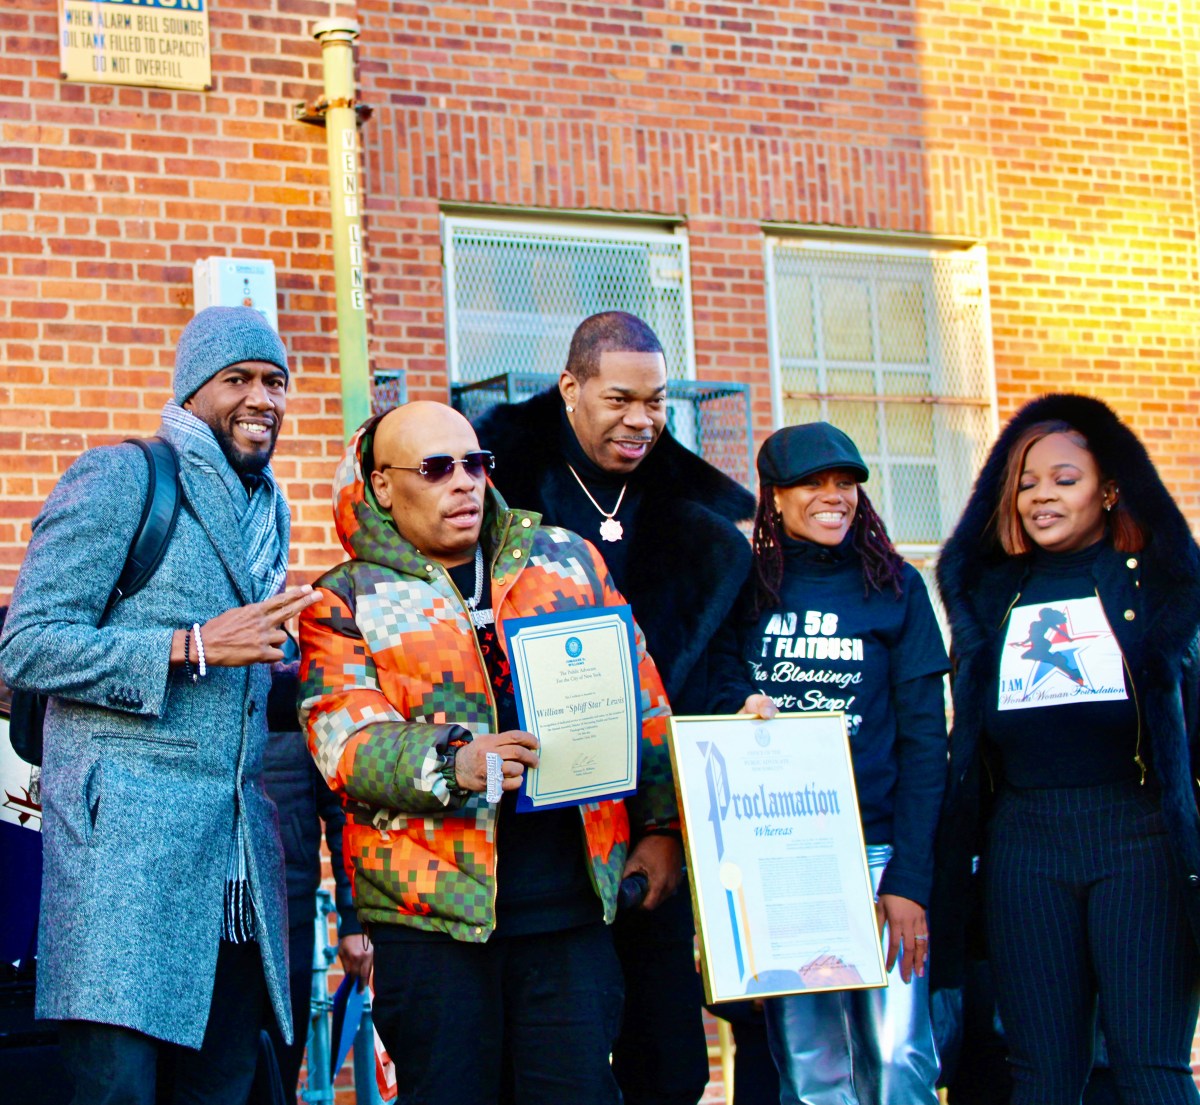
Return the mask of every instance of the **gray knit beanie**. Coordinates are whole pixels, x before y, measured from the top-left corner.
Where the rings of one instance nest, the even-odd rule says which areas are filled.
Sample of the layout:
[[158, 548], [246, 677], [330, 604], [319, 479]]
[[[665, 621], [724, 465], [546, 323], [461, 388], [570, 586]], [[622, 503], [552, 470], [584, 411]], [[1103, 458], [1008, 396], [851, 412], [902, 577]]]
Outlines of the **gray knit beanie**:
[[223, 368], [245, 361], [260, 361], [274, 364], [289, 373], [286, 351], [280, 337], [257, 310], [243, 306], [210, 306], [196, 314], [183, 331], [176, 350], [174, 381], [175, 400], [181, 405]]

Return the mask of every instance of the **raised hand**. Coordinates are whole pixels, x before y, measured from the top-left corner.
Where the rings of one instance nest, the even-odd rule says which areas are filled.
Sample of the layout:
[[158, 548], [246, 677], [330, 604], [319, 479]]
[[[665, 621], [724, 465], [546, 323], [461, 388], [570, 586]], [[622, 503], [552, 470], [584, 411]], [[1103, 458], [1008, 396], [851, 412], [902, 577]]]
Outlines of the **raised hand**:
[[[283, 659], [284, 655], [280, 647], [286, 639], [283, 624], [318, 600], [321, 594], [308, 584], [288, 589], [264, 601], [230, 609], [202, 624], [201, 630], [206, 666], [239, 667], [261, 662], [272, 663]], [[172, 663], [183, 663], [185, 630], [178, 630], [172, 643]], [[193, 663], [199, 660], [192, 640], [191, 649]]]

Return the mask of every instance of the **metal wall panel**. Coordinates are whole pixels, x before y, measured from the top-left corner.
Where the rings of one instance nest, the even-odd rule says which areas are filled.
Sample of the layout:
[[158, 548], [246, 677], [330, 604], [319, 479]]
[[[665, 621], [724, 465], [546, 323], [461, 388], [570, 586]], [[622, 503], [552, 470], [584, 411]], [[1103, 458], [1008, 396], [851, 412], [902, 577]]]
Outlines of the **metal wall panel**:
[[560, 373], [565, 363], [571, 336], [581, 320], [602, 310], [623, 310], [638, 316], [653, 327], [664, 347], [669, 379], [695, 378], [687, 238], [681, 234], [611, 228], [602, 224], [592, 227], [556, 226], [552, 222], [482, 219], [450, 216], [443, 217], [443, 246], [450, 381], [458, 385], [513, 373]]

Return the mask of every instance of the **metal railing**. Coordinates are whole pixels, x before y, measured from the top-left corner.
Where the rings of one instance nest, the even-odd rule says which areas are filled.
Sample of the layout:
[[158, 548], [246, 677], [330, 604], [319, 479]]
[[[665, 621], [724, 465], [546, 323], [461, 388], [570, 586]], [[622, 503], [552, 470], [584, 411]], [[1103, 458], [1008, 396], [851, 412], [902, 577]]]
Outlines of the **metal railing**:
[[[331, 1021], [333, 999], [328, 990], [328, 971], [337, 956], [337, 947], [328, 942], [329, 916], [337, 912], [332, 896], [327, 890], [317, 890], [316, 939], [314, 949], [310, 1014], [306, 1059], [306, 1078], [299, 1096], [310, 1105], [334, 1105], [335, 1089], [330, 1074], [332, 1048]], [[383, 1105], [375, 1074], [375, 1054], [374, 1031], [369, 994], [364, 995], [362, 1018], [355, 1035], [352, 1053], [356, 1105]]]

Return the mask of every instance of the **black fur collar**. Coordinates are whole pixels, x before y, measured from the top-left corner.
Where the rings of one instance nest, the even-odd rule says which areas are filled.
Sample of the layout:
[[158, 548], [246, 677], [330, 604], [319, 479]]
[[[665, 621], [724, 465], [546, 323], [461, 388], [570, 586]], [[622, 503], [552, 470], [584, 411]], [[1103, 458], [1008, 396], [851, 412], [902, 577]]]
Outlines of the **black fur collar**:
[[1068, 393], [1046, 395], [1025, 405], [1001, 432], [979, 476], [965, 510], [938, 562], [938, 584], [951, 619], [956, 654], [969, 653], [984, 645], [996, 627], [983, 623], [988, 597], [1011, 576], [1014, 584], [1025, 571], [1025, 558], [1006, 558], [995, 534], [994, 513], [1008, 453], [1015, 439], [1033, 423], [1055, 420], [1067, 421], [1084, 435], [1103, 472], [1117, 482], [1121, 504], [1151, 537], [1140, 555], [1145, 606], [1150, 620], [1146, 629], [1147, 657], [1176, 663], [1195, 636], [1200, 620], [1200, 554], [1185, 518], [1162, 481], [1141, 441], [1104, 402], [1089, 396]]
[[[502, 483], [508, 500], [525, 508], [525, 499], [534, 494], [545, 469], [561, 460], [558, 437], [562, 399], [554, 386], [523, 402], [494, 406], [477, 420], [475, 427], [482, 443], [496, 454], [498, 466], [503, 465]], [[755, 509], [755, 498], [744, 487], [686, 448], [665, 430], [638, 470], [644, 501], [688, 500], [736, 523], [752, 519]]]
[[[749, 491], [678, 443], [666, 430], [637, 470], [641, 493], [625, 588], [673, 704], [710, 640], [729, 611], [750, 568], [749, 544], [734, 523], [752, 518], [756, 502]], [[553, 387], [524, 402], [497, 406], [485, 413], [475, 424], [481, 443], [497, 455], [495, 482], [510, 504], [556, 518], [552, 505], [566, 492], [571, 476], [564, 465], [558, 441], [561, 397]]]

